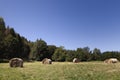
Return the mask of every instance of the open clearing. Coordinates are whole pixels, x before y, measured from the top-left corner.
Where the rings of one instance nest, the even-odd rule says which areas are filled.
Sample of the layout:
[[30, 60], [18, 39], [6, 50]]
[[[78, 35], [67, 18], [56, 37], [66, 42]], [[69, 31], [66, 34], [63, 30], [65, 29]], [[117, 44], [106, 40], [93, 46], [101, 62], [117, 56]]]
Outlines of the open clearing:
[[67, 62], [53, 62], [53, 64], [51, 65], [47, 65], [47, 64], [45, 65], [40, 62], [30, 62], [32, 63], [25, 62], [24, 64], [24, 68], [10, 68], [8, 63], [0, 63], [0, 80], [120, 80], [120, 63], [112, 64], [108, 64], [101, 62], [82, 62], [75, 64], [77, 63]]

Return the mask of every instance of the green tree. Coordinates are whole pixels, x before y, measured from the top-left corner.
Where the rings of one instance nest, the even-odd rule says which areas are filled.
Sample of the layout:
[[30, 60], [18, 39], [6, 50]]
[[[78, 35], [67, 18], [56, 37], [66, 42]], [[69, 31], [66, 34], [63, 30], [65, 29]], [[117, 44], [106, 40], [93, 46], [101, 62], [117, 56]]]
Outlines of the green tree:
[[83, 49], [84, 55], [83, 60], [86, 61], [90, 61], [91, 59], [91, 52], [89, 47], [84, 47]]
[[35, 60], [36, 58], [37, 53], [36, 48], [36, 43], [34, 42], [29, 42], [30, 50], [31, 50], [29, 56], [30, 61], [31, 60]]
[[92, 58], [92, 60], [101, 60], [101, 53], [100, 49], [95, 48], [93, 51]]
[[37, 40], [35, 45], [36, 47], [36, 59], [39, 60], [43, 60], [43, 59], [48, 57], [47, 48], [47, 44], [44, 40], [40, 39], [41, 40]]
[[3, 58], [8, 59], [15, 57], [26, 58], [28, 58], [30, 50], [28, 43], [28, 41], [23, 37], [22, 37], [14, 31], [14, 29], [9, 27], [8, 25], [6, 29], [5, 24], [3, 17], [2, 19], [0, 16], [0, 59], [5, 59]]
[[4, 42], [1, 40], [0, 43], [0, 61], [4, 58], [5, 48]]
[[5, 37], [5, 41], [4, 41], [6, 49], [5, 47], [5, 50], [4, 57], [8, 59], [15, 57], [19, 57], [18, 52], [19, 54], [18, 50], [19, 48], [18, 47], [19, 43], [18, 39], [14, 37], [10, 34], [9, 35]]
[[83, 48], [77, 48], [77, 54], [76, 52], [77, 58], [78, 58], [82, 61], [90, 61], [91, 59], [91, 53], [90, 55], [91, 52], [89, 47], [85, 47]]
[[48, 45], [47, 52], [48, 50], [48, 58], [52, 59], [52, 56], [57, 48], [55, 45]]
[[53, 60], [58, 61], [65, 61], [66, 51], [63, 47], [60, 47], [56, 49], [52, 57]]
[[84, 61], [84, 56], [85, 56], [82, 48], [77, 48], [75, 55], [77, 55], [75, 57], [82, 61]]
[[4, 19], [0, 17], [0, 34], [4, 34], [5, 28], [6, 30]]
[[120, 60], [120, 52], [116, 51], [108, 51], [104, 52], [100, 55], [102, 55], [101, 59], [103, 60], [111, 58], [118, 58], [116, 59]]
[[[19, 41], [21, 44], [18, 45], [22, 47], [19, 50], [21, 50], [20, 57], [27, 60], [29, 59], [29, 54], [30, 54], [30, 46], [29, 46], [29, 43], [26, 38], [23, 37], [21, 37], [21, 40], [19, 40]], [[22, 40], [22, 41], [21, 41]], [[21, 45], [22, 44], [22, 45]]]
[[66, 59], [66, 61], [71, 61], [75, 58], [79, 58], [78, 55], [75, 54], [77, 54], [75, 50], [67, 50]]
[[1, 16], [0, 18], [0, 59], [3, 59], [5, 50], [4, 39], [5, 24], [4, 20]]

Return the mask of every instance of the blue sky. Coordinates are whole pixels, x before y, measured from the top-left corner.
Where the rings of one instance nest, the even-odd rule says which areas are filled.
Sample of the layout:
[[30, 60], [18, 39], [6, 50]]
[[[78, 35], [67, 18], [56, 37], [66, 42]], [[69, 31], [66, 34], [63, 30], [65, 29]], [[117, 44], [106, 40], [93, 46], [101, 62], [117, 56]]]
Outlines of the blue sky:
[[120, 0], [0, 0], [0, 16], [2, 16], [6, 22], [6, 26], [9, 25], [9, 26], [14, 28], [16, 32], [25, 37], [29, 40], [34, 41], [41, 38], [46, 41], [48, 45], [64, 46], [67, 49], [73, 49], [73, 50], [80, 47], [84, 47], [88, 46], [92, 51], [94, 48], [98, 48], [102, 51], [120, 51], [120, 35], [119, 37], [120, 31]]

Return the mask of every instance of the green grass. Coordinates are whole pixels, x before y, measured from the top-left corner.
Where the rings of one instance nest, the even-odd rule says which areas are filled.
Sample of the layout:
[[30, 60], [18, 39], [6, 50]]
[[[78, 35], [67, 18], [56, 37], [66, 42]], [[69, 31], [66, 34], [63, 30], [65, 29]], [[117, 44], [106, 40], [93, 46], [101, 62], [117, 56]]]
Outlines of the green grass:
[[114, 64], [106, 64], [102, 62], [82, 62], [77, 64], [69, 62], [53, 62], [53, 64], [51, 65], [44, 65], [40, 62], [35, 62], [31, 63], [24, 63], [24, 68], [10, 68], [8, 63], [0, 63], [0, 80], [120, 80], [120, 63]]

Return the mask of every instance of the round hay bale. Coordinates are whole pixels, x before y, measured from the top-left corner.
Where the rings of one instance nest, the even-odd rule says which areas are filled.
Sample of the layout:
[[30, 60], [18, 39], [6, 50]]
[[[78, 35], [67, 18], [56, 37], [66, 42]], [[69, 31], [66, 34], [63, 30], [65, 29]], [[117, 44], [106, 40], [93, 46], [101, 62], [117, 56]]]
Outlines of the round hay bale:
[[81, 61], [77, 58], [74, 58], [73, 61], [73, 63], [77, 63]]
[[46, 58], [42, 60], [42, 63], [45, 64], [52, 64], [52, 60], [47, 58]]
[[103, 62], [108, 63], [118, 63], [119, 62], [117, 58], [109, 58], [111, 59], [107, 59]]
[[110, 59], [106, 59], [105, 61], [104, 59], [104, 63], [108, 63], [108, 60]]
[[9, 62], [10, 67], [23, 67], [23, 60], [20, 58], [12, 58]]

